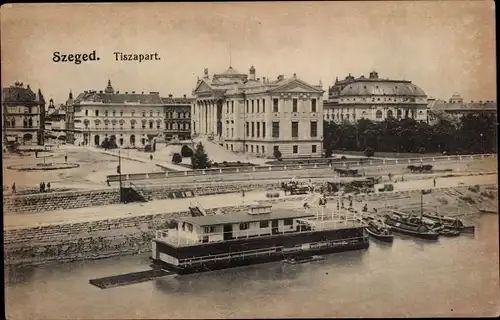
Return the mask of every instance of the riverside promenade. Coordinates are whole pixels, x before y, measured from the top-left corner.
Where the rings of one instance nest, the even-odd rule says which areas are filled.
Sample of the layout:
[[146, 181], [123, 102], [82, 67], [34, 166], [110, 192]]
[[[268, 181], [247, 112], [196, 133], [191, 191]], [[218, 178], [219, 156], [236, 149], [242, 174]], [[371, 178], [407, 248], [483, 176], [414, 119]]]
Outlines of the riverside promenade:
[[[269, 200], [266, 196], [266, 192], [247, 192], [244, 197], [239, 193], [204, 196], [193, 198], [158, 200], [145, 203], [120, 204], [65, 210], [51, 211], [36, 213], [10, 214], [4, 216], [4, 230], [14, 229], [29, 228], [50, 225], [117, 219], [127, 217], [142, 216], [187, 211], [190, 205], [200, 205], [206, 210], [224, 207], [245, 206], [260, 201]], [[434, 188], [432, 179], [413, 180], [394, 183], [394, 192], [408, 192], [429, 189], [451, 188], [463, 186], [482, 185], [497, 185], [497, 174], [438, 178]], [[300, 195], [296, 196], [285, 196], [288, 200], [297, 202], [302, 200], [308, 195]], [[300, 207], [300, 204], [280, 204], [275, 205], [282, 207]], [[285, 194], [281, 193], [279, 199], [283, 199]], [[392, 194], [387, 192], [383, 194]]]

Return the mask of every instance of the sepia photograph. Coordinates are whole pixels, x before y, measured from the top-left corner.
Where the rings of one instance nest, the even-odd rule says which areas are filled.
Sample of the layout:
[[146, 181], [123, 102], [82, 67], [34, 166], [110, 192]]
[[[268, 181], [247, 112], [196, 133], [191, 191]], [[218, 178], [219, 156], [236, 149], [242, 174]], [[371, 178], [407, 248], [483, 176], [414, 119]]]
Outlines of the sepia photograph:
[[55, 3], [5, 4], [0, 7], [4, 279], [6, 319], [188, 319], [500, 317], [500, 282], [498, 192], [498, 139], [495, 12], [494, 0], [429, 1], [350, 1], [111, 3]]

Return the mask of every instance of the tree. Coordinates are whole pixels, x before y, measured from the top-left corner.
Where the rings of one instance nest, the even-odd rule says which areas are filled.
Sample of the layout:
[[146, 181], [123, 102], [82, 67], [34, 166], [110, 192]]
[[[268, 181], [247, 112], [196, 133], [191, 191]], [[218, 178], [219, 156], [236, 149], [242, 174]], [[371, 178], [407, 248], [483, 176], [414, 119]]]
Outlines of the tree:
[[182, 157], [188, 157], [188, 158], [193, 156], [193, 151], [189, 146], [185, 145], [181, 148], [181, 153]]
[[178, 153], [174, 153], [172, 157], [172, 163], [177, 164], [182, 162], [182, 158], [181, 154]]
[[282, 153], [277, 149], [275, 149], [273, 154], [275, 158], [279, 161], [283, 160], [282, 159]]
[[210, 168], [211, 164], [207, 154], [206, 154], [203, 146], [201, 142], [196, 146], [196, 150], [191, 158], [191, 164], [193, 169], [203, 169]]
[[102, 149], [103, 147], [105, 150], [109, 149], [109, 147], [110, 143], [108, 138], [106, 136], [101, 145]]

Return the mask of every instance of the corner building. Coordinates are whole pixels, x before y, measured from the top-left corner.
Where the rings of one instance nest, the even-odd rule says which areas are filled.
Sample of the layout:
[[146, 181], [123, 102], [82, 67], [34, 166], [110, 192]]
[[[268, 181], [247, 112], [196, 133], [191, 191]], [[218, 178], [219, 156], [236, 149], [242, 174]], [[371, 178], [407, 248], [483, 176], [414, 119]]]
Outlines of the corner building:
[[121, 93], [113, 89], [110, 80], [104, 91], [83, 91], [72, 103], [74, 118], [74, 144], [99, 146], [106, 138], [110, 139], [114, 136], [119, 147], [137, 147], [152, 143], [155, 137], [164, 132], [165, 125], [164, 120], [164, 105], [158, 92], [143, 93], [127, 92]]
[[311, 85], [301, 80], [295, 75], [289, 79], [281, 75], [275, 80], [264, 78], [256, 78], [256, 69], [252, 66], [248, 74], [241, 74], [231, 67], [224, 72], [210, 77], [206, 68], [203, 78], [198, 80], [196, 87], [193, 91], [194, 101], [192, 105], [192, 136], [206, 136], [230, 151], [264, 157], [272, 158], [275, 150], [279, 150], [284, 158], [317, 157], [322, 156], [323, 124], [323, 104], [322, 97], [324, 92], [321, 85]]

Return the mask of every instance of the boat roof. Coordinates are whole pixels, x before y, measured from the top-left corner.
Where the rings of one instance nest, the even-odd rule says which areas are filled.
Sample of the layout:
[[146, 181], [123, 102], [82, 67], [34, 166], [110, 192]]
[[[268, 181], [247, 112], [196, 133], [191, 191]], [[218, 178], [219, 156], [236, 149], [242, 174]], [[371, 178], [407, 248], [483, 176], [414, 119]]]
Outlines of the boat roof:
[[211, 215], [194, 217], [190, 216], [181, 217], [174, 219], [180, 222], [185, 222], [200, 226], [205, 226], [225, 224], [230, 224], [265, 221], [272, 220], [293, 218], [291, 219], [310, 217], [314, 216], [314, 214], [297, 211], [290, 209], [273, 209], [271, 213], [261, 214], [256, 214], [252, 215], [247, 212], [239, 212], [221, 215]]

